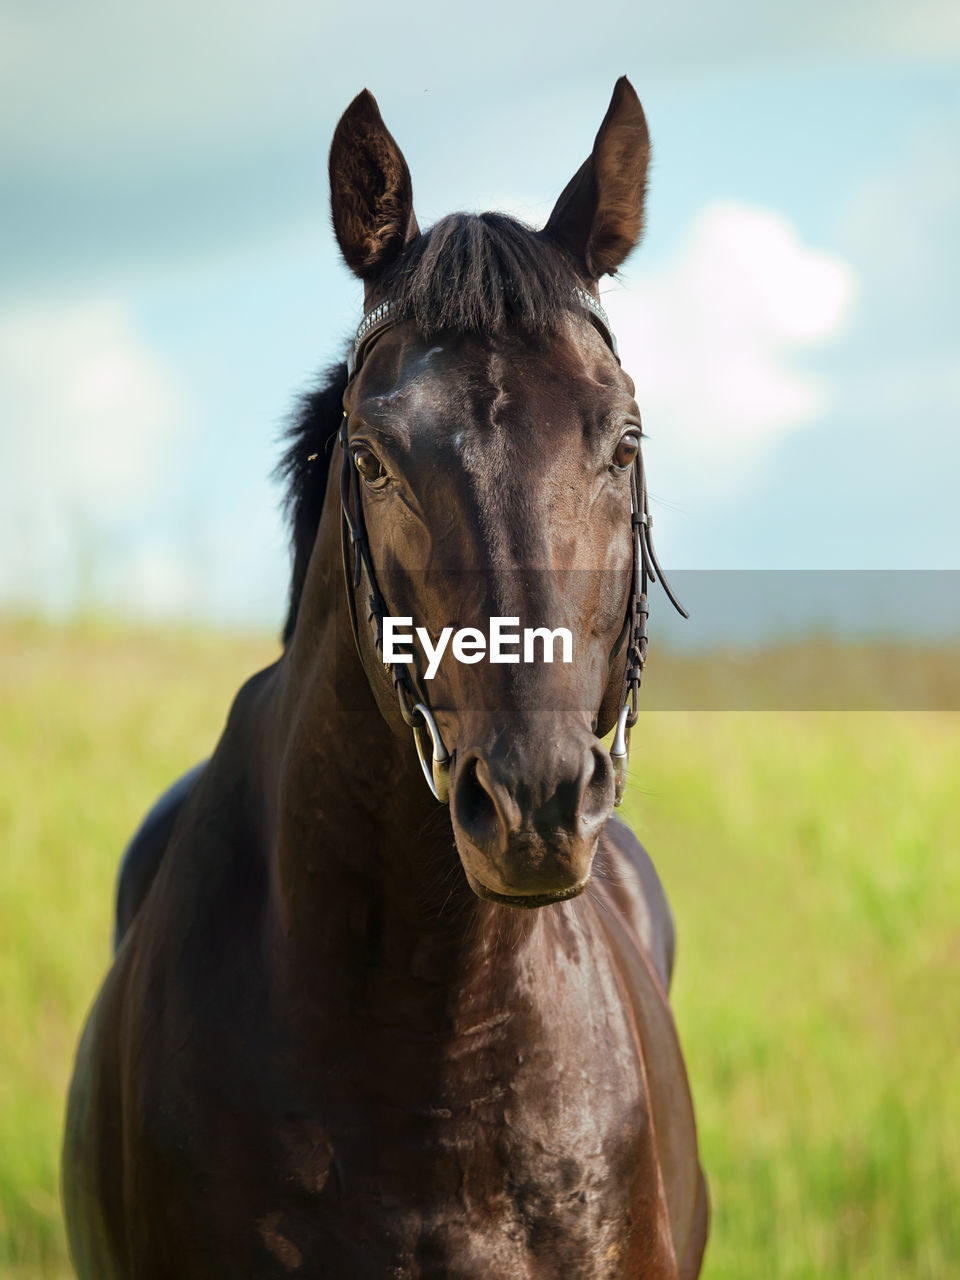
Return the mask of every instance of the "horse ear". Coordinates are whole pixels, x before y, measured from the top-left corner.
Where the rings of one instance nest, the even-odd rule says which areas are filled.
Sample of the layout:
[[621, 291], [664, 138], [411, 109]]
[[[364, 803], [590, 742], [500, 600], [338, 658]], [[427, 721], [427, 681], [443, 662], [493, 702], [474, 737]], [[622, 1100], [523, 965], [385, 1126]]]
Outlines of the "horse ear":
[[597, 135], [592, 153], [558, 198], [543, 233], [569, 251], [587, 278], [594, 282], [607, 273], [613, 275], [639, 241], [643, 231], [645, 192], [650, 146], [647, 124], [638, 96], [625, 75], [616, 82], [611, 102]]
[[329, 159], [332, 216], [335, 234], [346, 263], [355, 274], [365, 281], [373, 280], [419, 232], [413, 209], [411, 177], [402, 152], [384, 124], [375, 99], [366, 89], [353, 100], [341, 118], [334, 133]]

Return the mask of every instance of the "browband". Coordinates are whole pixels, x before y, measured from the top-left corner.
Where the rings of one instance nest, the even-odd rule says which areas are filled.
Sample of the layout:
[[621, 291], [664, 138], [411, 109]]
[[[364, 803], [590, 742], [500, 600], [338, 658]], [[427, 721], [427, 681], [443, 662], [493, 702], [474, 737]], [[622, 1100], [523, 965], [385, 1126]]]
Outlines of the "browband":
[[[389, 300], [384, 300], [365, 314], [357, 330], [347, 361], [348, 380], [353, 378], [359, 369], [367, 348], [376, 337], [400, 321], [396, 305]], [[573, 296], [580, 307], [584, 309], [619, 362], [618, 348], [607, 313], [598, 300], [588, 291], [580, 286], [574, 286]]]

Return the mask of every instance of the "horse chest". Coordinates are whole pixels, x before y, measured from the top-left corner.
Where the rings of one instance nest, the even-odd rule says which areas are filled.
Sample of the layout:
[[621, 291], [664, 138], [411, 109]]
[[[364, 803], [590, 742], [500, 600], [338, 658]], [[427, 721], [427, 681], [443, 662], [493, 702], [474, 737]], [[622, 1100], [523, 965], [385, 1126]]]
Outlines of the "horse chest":
[[603, 1278], [631, 1274], [621, 1269], [640, 1216], [657, 1208], [636, 1201], [637, 1173], [650, 1166], [649, 1133], [643, 1097], [635, 1079], [622, 1079], [619, 1094], [602, 1084], [595, 1091], [581, 1073], [555, 1070], [546, 1077], [539, 1062], [524, 1070], [524, 1063], [499, 1082], [485, 1079], [483, 1095], [468, 1097], [448, 1090], [429, 1103], [416, 1091], [406, 1107], [382, 1096], [353, 1103], [325, 1100], [326, 1122], [288, 1119], [274, 1127], [274, 1194], [265, 1186], [251, 1216], [259, 1240], [250, 1242], [281, 1260], [298, 1258], [305, 1274], [412, 1277], [430, 1276], [538, 1278], [551, 1276]]
[[471, 1045], [439, 1046], [408, 1037], [362, 1047], [355, 1058], [338, 1050], [321, 1070], [287, 1075], [263, 1061], [249, 1074], [266, 1085], [248, 1104], [242, 1146], [228, 1136], [239, 1129], [230, 1087], [203, 1100], [205, 1143], [166, 1134], [184, 1180], [173, 1198], [183, 1204], [183, 1188], [196, 1187], [203, 1203], [231, 1203], [230, 1219], [249, 1226], [219, 1241], [215, 1222], [182, 1220], [184, 1251], [200, 1248], [208, 1276], [210, 1251], [251, 1274], [393, 1277], [450, 1276], [540, 1280], [549, 1276], [602, 1278], [623, 1276], [631, 1240], [658, 1208], [636, 1192], [649, 1178], [652, 1156], [642, 1070], [622, 1027], [610, 1014], [606, 1037], [523, 1043], [519, 1026]]

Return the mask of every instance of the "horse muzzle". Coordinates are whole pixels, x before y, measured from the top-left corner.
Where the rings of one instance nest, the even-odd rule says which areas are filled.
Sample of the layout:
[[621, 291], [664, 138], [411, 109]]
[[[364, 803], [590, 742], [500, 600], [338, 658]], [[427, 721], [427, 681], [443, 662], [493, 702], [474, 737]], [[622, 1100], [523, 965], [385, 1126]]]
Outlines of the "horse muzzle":
[[450, 796], [454, 833], [468, 882], [480, 897], [518, 907], [537, 907], [576, 896], [587, 887], [599, 838], [614, 806], [614, 772], [610, 756], [596, 737], [561, 739], [546, 733], [534, 744], [515, 741], [490, 752], [473, 749], [457, 753]]

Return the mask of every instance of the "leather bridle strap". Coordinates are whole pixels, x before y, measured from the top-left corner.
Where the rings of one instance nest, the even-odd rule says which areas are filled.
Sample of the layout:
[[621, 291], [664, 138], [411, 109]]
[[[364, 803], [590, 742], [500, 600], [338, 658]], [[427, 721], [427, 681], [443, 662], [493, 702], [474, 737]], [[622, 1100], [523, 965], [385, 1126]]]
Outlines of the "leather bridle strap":
[[659, 564], [652, 540], [653, 521], [649, 506], [642, 453], [639, 449], [630, 477], [631, 501], [631, 535], [633, 546], [632, 581], [626, 626], [628, 630], [628, 644], [617, 724], [610, 752], [615, 778], [615, 802], [618, 806], [622, 801], [627, 779], [630, 733], [639, 716], [639, 691], [646, 658], [648, 641], [646, 623], [649, 613], [647, 594], [650, 585], [659, 582], [674, 608], [685, 618], [690, 617], [675, 595]]
[[[379, 589], [373, 566], [363, 515], [361, 481], [350, 455], [347, 434], [347, 417], [344, 413], [338, 435], [342, 450], [340, 481], [341, 516], [341, 551], [351, 627], [361, 663], [363, 656], [360, 640], [356, 593], [365, 572], [370, 590], [368, 620], [373, 629], [375, 649], [383, 662], [383, 619], [387, 614], [387, 605]], [[429, 707], [408, 667], [399, 663], [384, 664], [391, 674], [402, 718], [413, 732], [419, 759], [428, 785], [438, 801], [446, 804], [449, 794], [449, 757]], [[431, 756], [428, 762], [422, 734], [425, 728], [431, 738]]]
[[[626, 624], [627, 650], [617, 726], [610, 752], [615, 774], [615, 804], [621, 804], [626, 783], [630, 732], [639, 715], [639, 691], [647, 650], [648, 587], [659, 581], [671, 603], [684, 618], [688, 616], [667, 582], [654, 551], [642, 454], [639, 450], [630, 475], [631, 508], [632, 577]], [[350, 453], [345, 409], [338, 436], [342, 451], [340, 481], [342, 558], [349, 614], [357, 650], [363, 662], [356, 595], [364, 573], [370, 590], [368, 616], [377, 653], [383, 662], [383, 621], [388, 609], [376, 581], [363, 512], [362, 481]], [[416, 676], [407, 664], [385, 664], [391, 675], [403, 719], [413, 732], [417, 751], [427, 784], [438, 802], [448, 803], [450, 758]], [[366, 355], [376, 338], [399, 322], [395, 306], [387, 299], [364, 315], [347, 360], [348, 386], [357, 375]], [[597, 298], [578, 285], [572, 293], [620, 363], [617, 346], [607, 314]], [[431, 754], [429, 762], [423, 738], [424, 730], [430, 737]]]

